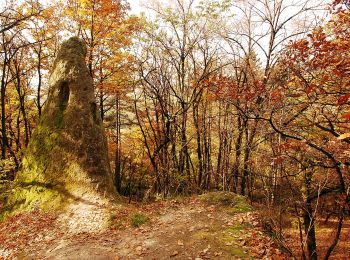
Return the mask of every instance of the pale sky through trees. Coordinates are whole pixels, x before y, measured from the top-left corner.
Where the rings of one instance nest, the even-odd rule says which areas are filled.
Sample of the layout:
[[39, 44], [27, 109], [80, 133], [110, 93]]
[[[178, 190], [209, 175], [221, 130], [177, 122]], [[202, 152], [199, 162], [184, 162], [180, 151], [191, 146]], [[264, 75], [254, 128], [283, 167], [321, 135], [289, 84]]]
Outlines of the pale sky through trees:
[[132, 13], [136, 13], [136, 14], [140, 12], [140, 1], [138, 0], [132, 0], [130, 1], [129, 1], [131, 8]]

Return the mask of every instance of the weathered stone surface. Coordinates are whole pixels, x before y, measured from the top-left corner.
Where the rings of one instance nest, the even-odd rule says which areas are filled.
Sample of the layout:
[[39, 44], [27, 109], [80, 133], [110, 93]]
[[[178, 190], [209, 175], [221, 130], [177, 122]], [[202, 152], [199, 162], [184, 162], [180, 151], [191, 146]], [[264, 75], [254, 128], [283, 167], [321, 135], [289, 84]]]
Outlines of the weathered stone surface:
[[9, 199], [8, 204], [15, 209], [39, 207], [44, 208], [60, 207], [65, 203], [76, 200], [91, 200], [96, 201], [107, 196], [114, 194], [113, 181], [108, 158], [107, 143], [95, 101], [92, 79], [85, 63], [86, 47], [77, 37], [73, 37], [63, 43], [55, 60], [49, 82], [50, 86], [47, 103], [38, 126], [24, 155], [22, 170], [16, 177], [16, 187], [13, 194]]

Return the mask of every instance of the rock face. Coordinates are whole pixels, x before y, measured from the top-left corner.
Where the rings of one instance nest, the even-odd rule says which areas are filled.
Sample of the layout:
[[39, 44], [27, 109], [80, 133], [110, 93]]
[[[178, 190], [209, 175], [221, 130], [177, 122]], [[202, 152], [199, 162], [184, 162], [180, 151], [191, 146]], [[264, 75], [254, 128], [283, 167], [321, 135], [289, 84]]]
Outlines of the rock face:
[[21, 172], [16, 177], [14, 193], [8, 200], [8, 204], [15, 209], [39, 207], [44, 208], [56, 208], [72, 201], [80, 200], [97, 201], [105, 197], [115, 194], [114, 186], [108, 158], [107, 143], [95, 101], [93, 82], [85, 63], [86, 48], [83, 42], [77, 37], [73, 37], [63, 43], [55, 60], [49, 82], [50, 87], [47, 102], [39, 123], [24, 155]]

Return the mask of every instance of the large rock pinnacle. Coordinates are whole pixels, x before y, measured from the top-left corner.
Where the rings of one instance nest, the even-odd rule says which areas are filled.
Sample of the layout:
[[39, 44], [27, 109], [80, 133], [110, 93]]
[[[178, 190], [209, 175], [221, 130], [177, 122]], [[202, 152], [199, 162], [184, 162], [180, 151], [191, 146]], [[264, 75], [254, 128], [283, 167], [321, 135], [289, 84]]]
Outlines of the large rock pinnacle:
[[8, 202], [11, 207], [15, 209], [39, 207], [46, 208], [58, 207], [70, 201], [83, 200], [92, 200], [96, 201], [106, 196], [113, 195], [115, 191], [107, 153], [107, 143], [95, 101], [93, 82], [85, 63], [86, 48], [84, 43], [77, 37], [73, 37], [63, 43], [55, 60], [49, 82], [49, 92], [47, 102], [41, 118], [23, 158], [22, 169], [16, 179], [16, 187]]

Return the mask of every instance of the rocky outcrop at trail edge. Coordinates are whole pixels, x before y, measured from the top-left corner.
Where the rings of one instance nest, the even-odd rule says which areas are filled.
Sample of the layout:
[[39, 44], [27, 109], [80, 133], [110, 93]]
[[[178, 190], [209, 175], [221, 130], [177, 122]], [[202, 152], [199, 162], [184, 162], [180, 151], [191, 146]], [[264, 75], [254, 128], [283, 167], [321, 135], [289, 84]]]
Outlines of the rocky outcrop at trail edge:
[[107, 143], [102, 124], [95, 101], [93, 82], [85, 63], [85, 57], [87, 52], [85, 44], [78, 37], [73, 37], [63, 42], [57, 55], [49, 81], [49, 91], [47, 101], [39, 123], [23, 156], [22, 169], [16, 178], [14, 190], [8, 200], [8, 210], [14, 212], [36, 208], [48, 209], [63, 208], [69, 208], [70, 204], [82, 203], [91, 206], [115, 195], [115, 190], [113, 184], [113, 179], [108, 158]]

